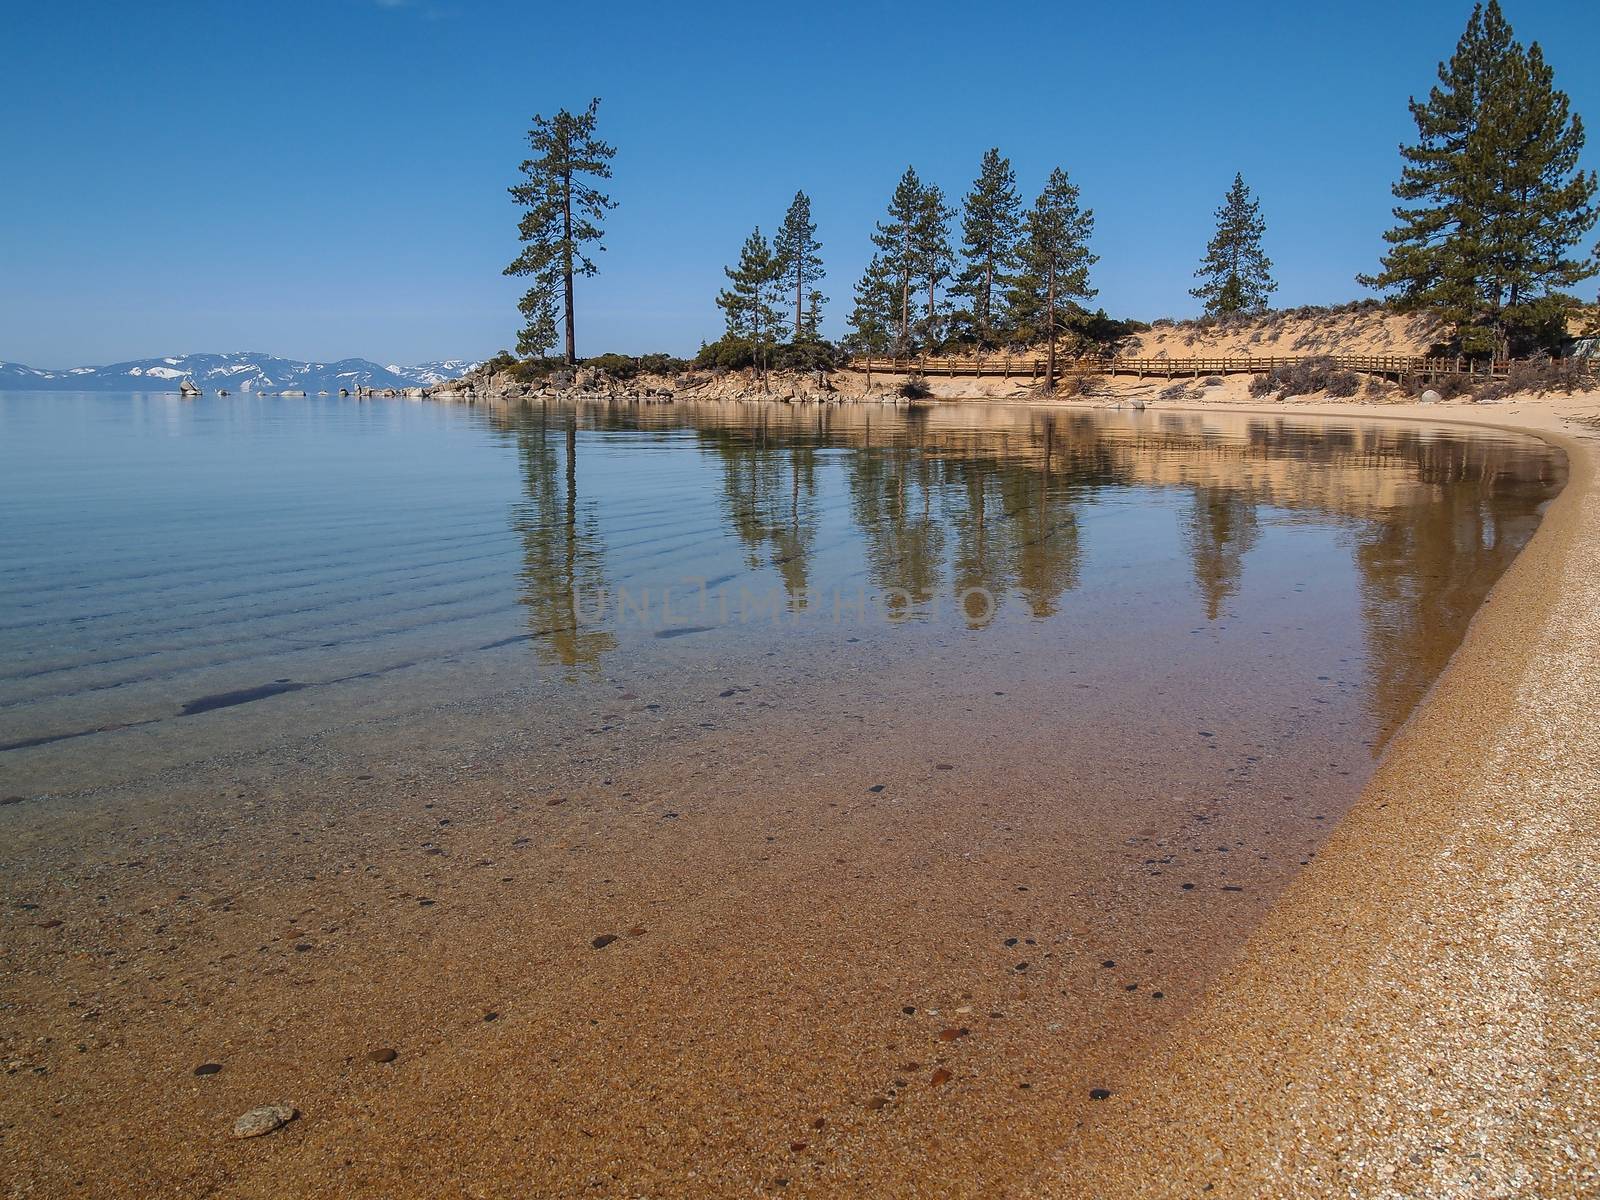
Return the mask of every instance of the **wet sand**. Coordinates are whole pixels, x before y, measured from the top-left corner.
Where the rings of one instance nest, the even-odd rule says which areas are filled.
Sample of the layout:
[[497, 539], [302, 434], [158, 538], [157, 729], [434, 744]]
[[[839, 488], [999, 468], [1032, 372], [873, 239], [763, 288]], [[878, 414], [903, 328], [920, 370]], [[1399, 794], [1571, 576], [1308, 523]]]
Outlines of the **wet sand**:
[[[445, 1195], [992, 1195], [1026, 1178], [1137, 1056], [1139, 1046], [1197, 998], [1204, 980], [1318, 844], [1364, 774], [1366, 751], [1337, 727], [1322, 734], [1323, 769], [1304, 775], [1320, 735], [1312, 714], [1294, 714], [1277, 734], [1213, 711], [1201, 765], [1150, 752], [1151, 729], [1199, 741], [1180, 686], [1132, 693], [1099, 738], [1063, 719], [1019, 727], [1014, 713], [1060, 703], [1062, 684], [1012, 679], [1000, 697], [978, 661], [937, 664], [963, 684], [931, 694], [924, 668], [866, 654], [821, 689], [753, 675], [705, 682], [694, 702], [616, 684], [582, 727], [520, 729], [484, 746], [463, 712], [455, 746], [307, 744], [299, 756], [235, 765], [225, 778], [129, 792], [12, 824], [12, 893], [34, 907], [8, 909], [4, 1172], [15, 1195]], [[232, 1119], [266, 1102], [296, 1105], [302, 1118], [267, 1139], [230, 1141]], [[628, 749], [598, 753], [590, 733], [611, 723]], [[564, 771], [550, 767], [559, 738], [588, 749]], [[1252, 788], [1228, 786], [1251, 756]]]
[[[1600, 720], [1600, 497], [1595, 486], [1598, 395], [1450, 410], [1451, 418], [1541, 433], [1568, 451], [1572, 474], [1537, 534], [1482, 607], [1461, 649], [1316, 860], [1285, 892], [1235, 962], [1084, 1127], [1068, 1133], [1045, 1193], [1067, 1196], [1592, 1196], [1600, 1184]], [[1433, 406], [1384, 414], [1442, 416]], [[1304, 411], [1351, 412], [1352, 406], [1319, 406]]]
[[[1253, 722], [1206, 721], [1218, 763], [1203, 770], [1148, 752], [1150, 740], [1196, 733], [1181, 698], [1148, 690], [1074, 737], [1069, 719], [1022, 724], [1013, 715], [1059, 708], [1060, 679], [998, 682], [976, 669], [930, 698], [925, 669], [861, 653], [832, 677], [694, 679], [694, 699], [653, 709], [652, 681], [613, 680], [590, 712], [531, 717], [484, 742], [485, 712], [461, 711], [423, 748], [379, 722], [360, 737], [325, 739], [100, 803], [5, 813], [14, 904], [4, 913], [7, 997], [0, 1155], [9, 1195], [182, 1195], [1084, 1195], [1307, 1192], [1352, 1188], [1310, 1147], [1382, 1088], [1388, 1115], [1420, 1093], [1399, 1063], [1437, 1047], [1447, 1026], [1471, 1049], [1483, 1042], [1452, 988], [1356, 930], [1509, 911], [1491, 873], [1453, 882], [1472, 909], [1442, 906], [1429, 868], [1460, 824], [1466, 790], [1441, 801], [1438, 780], [1467, 779], [1490, 744], [1537, 745], [1553, 731], [1514, 723], [1563, 697], [1509, 692], [1508, 657], [1571, 581], [1575, 497], [1591, 494], [1592, 466], [1575, 453], [1573, 483], [1501, 585], [1424, 713], [1401, 734], [1355, 812], [1320, 849], [1366, 771], [1348, 735], [1298, 714], [1278, 736], [1312, 739], [1308, 754], [1276, 761]], [[1552, 847], [1547, 828], [1492, 821], [1485, 836], [1523, 838], [1577, 889], [1593, 856], [1576, 840]], [[1551, 1023], [1594, 1012], [1587, 984], [1542, 980], [1530, 991]], [[267, 1103], [294, 1104], [301, 1118], [267, 1138], [231, 1141], [232, 1118]], [[1439, 1027], [1420, 1022], [1390, 969], [1417, 972]], [[1592, 1123], [1595, 1106], [1574, 1090], [1549, 1125]], [[1303, 1117], [1274, 1121], [1281, 1081], [1299, 1080]], [[1207, 1175], [1207, 1139], [1222, 1131], [1234, 1168]], [[1456, 1083], [1454, 1118], [1470, 1118], [1474, 1075]], [[627, 731], [606, 754], [583, 749], [605, 727]], [[1326, 943], [1339, 953], [1308, 968], [1306, 946]], [[1241, 795], [1225, 785], [1248, 762], [1253, 786]], [[1476, 934], [1503, 952], [1498, 916]], [[1533, 927], [1523, 964], [1548, 950]], [[1499, 976], [1465, 994], [1502, 996]], [[1307, 778], [1321, 736], [1325, 767]], [[1543, 884], [1519, 877], [1524, 902]]]

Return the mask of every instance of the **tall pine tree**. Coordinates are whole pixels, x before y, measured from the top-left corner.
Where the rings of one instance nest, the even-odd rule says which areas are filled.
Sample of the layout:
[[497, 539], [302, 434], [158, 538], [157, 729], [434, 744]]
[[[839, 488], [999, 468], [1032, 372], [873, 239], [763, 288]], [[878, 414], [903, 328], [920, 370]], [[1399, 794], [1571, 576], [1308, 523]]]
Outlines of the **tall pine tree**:
[[1410, 101], [1419, 136], [1417, 145], [1400, 147], [1405, 164], [1392, 192], [1402, 203], [1393, 210], [1399, 224], [1384, 235], [1390, 247], [1377, 274], [1359, 277], [1362, 284], [1390, 292], [1401, 311], [1430, 310], [1454, 324], [1463, 351], [1505, 355], [1557, 336], [1568, 304], [1562, 290], [1596, 273], [1596, 264], [1578, 245], [1596, 222], [1596, 176], [1577, 167], [1585, 133], [1565, 94], [1553, 87], [1553, 76], [1537, 43], [1527, 48], [1517, 42], [1496, 0], [1476, 6], [1451, 59], [1438, 67], [1439, 82], [1424, 101]]
[[919, 223], [925, 220], [924, 188], [914, 168], [908, 167], [899, 181], [891, 198], [885, 220], [878, 223], [871, 239], [882, 253], [882, 265], [894, 283], [897, 300], [896, 307], [894, 352], [898, 356], [909, 353], [911, 328], [911, 292], [919, 277]]
[[716, 302], [724, 312], [727, 335], [750, 341], [756, 367], [764, 379], [769, 349], [777, 340], [777, 332], [782, 322], [782, 314], [777, 306], [782, 294], [782, 279], [778, 261], [768, 241], [757, 227], [743, 244], [738, 262], [734, 267], [723, 268], [731, 286], [717, 294]]
[[1235, 179], [1216, 214], [1217, 228], [1196, 276], [1206, 282], [1190, 291], [1192, 296], [1204, 300], [1207, 315], [1226, 315], [1263, 312], [1276, 285], [1271, 276], [1271, 263], [1262, 250], [1261, 241], [1266, 229], [1258, 201], [1253, 199], [1240, 174]]
[[532, 276], [533, 283], [518, 305], [525, 322], [518, 338], [518, 353], [525, 355], [541, 354], [556, 341], [556, 318], [558, 299], [564, 316], [565, 356], [568, 365], [576, 364], [574, 275], [593, 276], [598, 268], [584, 247], [603, 238], [602, 220], [616, 203], [585, 178], [609, 179], [615, 149], [596, 136], [598, 97], [579, 115], [562, 109], [552, 118], [535, 115], [528, 137], [532, 155], [519, 166], [526, 182], [507, 189], [517, 204], [527, 209], [519, 223], [519, 237], [525, 247], [503, 273], [509, 276]]
[[[812, 329], [811, 340], [815, 340], [815, 327], [820, 318], [820, 305], [827, 300], [815, 289], [823, 274], [820, 243], [816, 240], [816, 225], [812, 222], [809, 198], [802, 191], [796, 193], [773, 243], [778, 269], [793, 297], [794, 341], [807, 340], [807, 328]], [[818, 311], [808, 319], [808, 304]]]
[[1092, 298], [1097, 293], [1089, 284], [1089, 268], [1098, 259], [1086, 247], [1094, 226], [1093, 210], [1080, 208], [1080, 192], [1061, 168], [1053, 169], [1045, 188], [1025, 218], [1020, 248], [1021, 268], [1008, 295], [1018, 327], [1034, 332], [1047, 343], [1046, 392], [1054, 391], [1057, 370], [1057, 337], [1074, 307], [1073, 300]]
[[945, 201], [943, 190], [936, 185], [930, 184], [922, 188], [914, 229], [915, 269], [920, 280], [927, 287], [927, 304], [923, 328], [925, 346], [932, 347], [939, 338], [939, 310], [937, 300], [937, 287], [951, 275], [954, 264], [948, 224], [956, 213]]
[[984, 154], [978, 178], [964, 200], [962, 216], [963, 267], [950, 291], [970, 299], [973, 328], [981, 348], [992, 346], [996, 339], [996, 291], [1005, 287], [1016, 257], [1016, 247], [1021, 228], [1021, 200], [1017, 193], [1015, 175], [1008, 160], [995, 147]]

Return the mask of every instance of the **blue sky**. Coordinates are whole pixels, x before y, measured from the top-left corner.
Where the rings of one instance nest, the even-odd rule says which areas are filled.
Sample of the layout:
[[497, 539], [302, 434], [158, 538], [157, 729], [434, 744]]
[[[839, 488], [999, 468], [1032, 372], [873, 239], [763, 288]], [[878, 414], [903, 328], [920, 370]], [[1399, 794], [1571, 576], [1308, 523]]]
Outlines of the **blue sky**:
[[[251, 349], [304, 358], [363, 356], [386, 362], [485, 355], [514, 342], [518, 282], [499, 274], [516, 249], [511, 184], [530, 115], [602, 97], [602, 131], [619, 149], [603, 275], [579, 285], [579, 353], [689, 351], [721, 330], [713, 297], [750, 226], [774, 227], [797, 187], [810, 193], [829, 271], [827, 331], [838, 332], [875, 220], [907, 163], [959, 197], [991, 144], [1009, 154], [1030, 200], [1053, 165], [1065, 166], [1097, 214], [1095, 282], [1108, 312], [1145, 318], [1194, 312], [1187, 290], [1221, 195], [1238, 169], [1261, 197], [1283, 305], [1344, 301], [1360, 294], [1351, 277], [1376, 261], [1402, 142], [1413, 133], [1405, 100], [1427, 89], [1471, 11], [1465, 0], [1327, 4], [1233, 3], [798, 4], [498, 3], [452, 0], [279, 0], [271, 4], [7, 3], [0, 26], [8, 50], [0, 140], [0, 358], [48, 368], [166, 353]], [[1600, 127], [1591, 2], [1505, 0], [1519, 38], [1540, 41], [1577, 110]], [[1587, 167], [1600, 166], [1600, 139], [1586, 151]]]

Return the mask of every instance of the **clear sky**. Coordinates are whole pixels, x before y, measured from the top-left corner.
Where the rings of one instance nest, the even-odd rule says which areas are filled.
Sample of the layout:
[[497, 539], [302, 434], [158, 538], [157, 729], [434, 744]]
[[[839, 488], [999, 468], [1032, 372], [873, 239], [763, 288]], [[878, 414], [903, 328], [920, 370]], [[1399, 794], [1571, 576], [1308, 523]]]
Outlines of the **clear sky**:
[[[838, 333], [873, 224], [907, 163], [958, 198], [991, 144], [1010, 155], [1028, 200], [1054, 165], [1065, 166], [1097, 214], [1098, 300], [1113, 314], [1149, 318], [1195, 312], [1188, 290], [1218, 202], [1237, 169], [1261, 197], [1283, 305], [1348, 301], [1380, 250], [1401, 143], [1413, 133], [1405, 100], [1425, 90], [1467, 21], [1468, 0], [1353, 0], [1343, 3], [873, 3], [478, 2], [474, 0], [326, 0], [7, 3], [0, 10], [7, 62], [0, 136], [0, 358], [49, 368], [179, 352], [260, 350], [296, 358], [366, 357], [385, 362], [486, 355], [513, 342], [519, 282], [499, 274], [516, 249], [511, 184], [530, 116], [602, 97], [602, 133], [618, 147], [607, 250], [599, 279], [579, 282], [579, 353], [689, 351], [721, 331], [713, 297], [750, 226], [773, 230], [797, 187], [810, 193], [829, 271], [826, 331]], [[1585, 165], [1600, 166], [1600, 87], [1592, 0], [1503, 0], [1519, 39], [1540, 41], [1577, 110], [1595, 125]]]

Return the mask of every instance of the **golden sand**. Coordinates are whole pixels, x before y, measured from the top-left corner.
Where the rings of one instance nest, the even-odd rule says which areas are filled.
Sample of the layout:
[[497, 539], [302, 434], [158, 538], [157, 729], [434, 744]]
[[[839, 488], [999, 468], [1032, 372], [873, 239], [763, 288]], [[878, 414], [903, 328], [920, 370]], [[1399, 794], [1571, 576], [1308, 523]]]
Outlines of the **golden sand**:
[[1312, 866], [1292, 884], [1227, 972], [1082, 1129], [1067, 1132], [1054, 1177], [1041, 1191], [1064, 1196], [1593, 1196], [1600, 1190], [1600, 627], [1600, 496], [1595, 489], [1596, 394], [1488, 408], [1431, 406], [1400, 411], [1538, 432], [1568, 450], [1572, 476], [1538, 533], [1480, 610], [1466, 641]]

